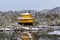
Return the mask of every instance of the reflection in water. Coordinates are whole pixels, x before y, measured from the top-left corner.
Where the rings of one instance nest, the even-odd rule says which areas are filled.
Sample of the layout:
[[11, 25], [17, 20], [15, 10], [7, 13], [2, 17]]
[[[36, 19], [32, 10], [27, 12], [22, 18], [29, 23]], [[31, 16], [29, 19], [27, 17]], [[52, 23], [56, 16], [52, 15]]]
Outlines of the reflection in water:
[[58, 37], [52, 36], [48, 37], [46, 36], [42, 36], [37, 40], [60, 40]]
[[34, 40], [33, 39], [30, 33], [28, 32], [23, 32], [25, 33], [32, 39], [30, 40]]

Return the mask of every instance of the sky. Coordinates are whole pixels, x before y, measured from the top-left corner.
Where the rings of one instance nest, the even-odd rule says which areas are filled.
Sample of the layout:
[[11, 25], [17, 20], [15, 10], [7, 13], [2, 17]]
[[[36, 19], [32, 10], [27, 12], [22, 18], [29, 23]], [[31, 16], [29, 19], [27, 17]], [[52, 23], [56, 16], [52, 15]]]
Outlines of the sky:
[[39, 10], [48, 9], [52, 9], [56, 7], [60, 7], [60, 0], [0, 0], [0, 11], [10, 11], [11, 10], [15, 11], [26, 10]]

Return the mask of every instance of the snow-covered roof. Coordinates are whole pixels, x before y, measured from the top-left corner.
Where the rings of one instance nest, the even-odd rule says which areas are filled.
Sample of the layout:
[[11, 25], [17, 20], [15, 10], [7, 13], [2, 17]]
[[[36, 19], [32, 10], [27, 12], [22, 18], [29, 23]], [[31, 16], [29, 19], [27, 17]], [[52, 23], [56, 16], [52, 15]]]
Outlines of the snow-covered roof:
[[22, 13], [24, 14], [20, 14], [23, 15], [30, 15], [30, 13]]
[[23, 18], [19, 17], [16, 19], [34, 19], [32, 18]]

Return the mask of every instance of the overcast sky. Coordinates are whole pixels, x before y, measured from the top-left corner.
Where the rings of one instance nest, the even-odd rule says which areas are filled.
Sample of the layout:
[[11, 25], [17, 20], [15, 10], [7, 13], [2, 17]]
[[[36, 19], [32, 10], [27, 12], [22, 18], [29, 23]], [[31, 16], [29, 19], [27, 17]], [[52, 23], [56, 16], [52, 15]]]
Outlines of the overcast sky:
[[36, 10], [40, 10], [47, 9], [51, 9], [56, 7], [60, 7], [60, 0], [0, 0], [0, 11], [4, 11], [15, 10], [20, 10], [18, 11], [27, 9]]

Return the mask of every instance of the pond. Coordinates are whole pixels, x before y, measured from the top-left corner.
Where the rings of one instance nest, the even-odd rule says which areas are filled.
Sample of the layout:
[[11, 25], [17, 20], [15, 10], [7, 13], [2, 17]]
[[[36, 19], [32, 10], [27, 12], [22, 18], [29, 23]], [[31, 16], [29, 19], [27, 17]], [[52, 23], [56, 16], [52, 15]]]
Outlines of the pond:
[[60, 40], [60, 38], [59, 37], [51, 36], [39, 36], [41, 37], [37, 40]]

